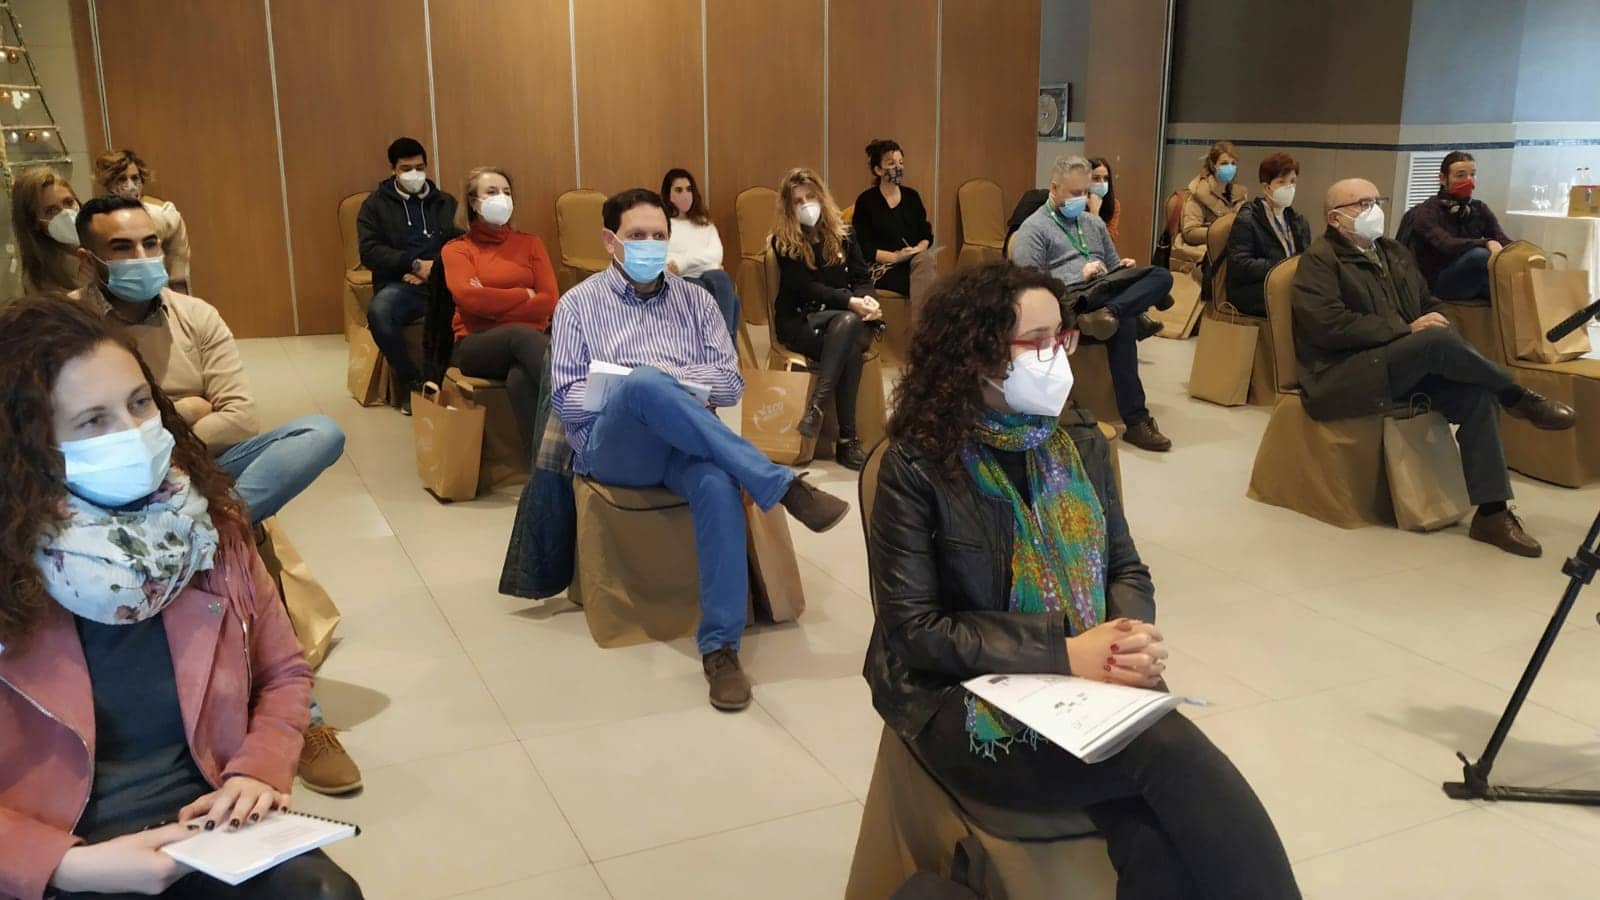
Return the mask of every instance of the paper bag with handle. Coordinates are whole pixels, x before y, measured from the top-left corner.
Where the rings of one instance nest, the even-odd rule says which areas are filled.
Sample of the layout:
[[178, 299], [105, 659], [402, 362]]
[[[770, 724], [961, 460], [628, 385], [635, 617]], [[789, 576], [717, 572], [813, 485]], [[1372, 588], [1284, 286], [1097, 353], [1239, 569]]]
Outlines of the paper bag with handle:
[[1243, 405], [1247, 401], [1258, 338], [1259, 327], [1241, 316], [1231, 304], [1221, 301], [1207, 318], [1198, 339], [1187, 392], [1193, 397], [1228, 407]]
[[1458, 448], [1448, 421], [1439, 413], [1430, 411], [1425, 396], [1412, 399], [1413, 414], [1408, 418], [1384, 418], [1383, 453], [1397, 525], [1404, 530], [1431, 531], [1451, 526], [1460, 520], [1471, 508]]
[[796, 429], [805, 412], [805, 405], [813, 376], [806, 372], [790, 372], [766, 369], [747, 369], [742, 372], [746, 385], [741, 407], [741, 432], [743, 437], [774, 462], [784, 465], [802, 464], [810, 460], [814, 451], [815, 441], [804, 439]]
[[1519, 358], [1545, 363], [1563, 362], [1588, 354], [1591, 347], [1586, 328], [1579, 328], [1553, 344], [1545, 337], [1548, 331], [1588, 305], [1588, 273], [1583, 270], [1544, 268], [1529, 268], [1514, 283], [1513, 298], [1514, 326]]
[[313, 669], [320, 666], [332, 644], [335, 631], [343, 617], [326, 590], [311, 574], [307, 565], [275, 518], [267, 518], [260, 523], [265, 537], [258, 549], [267, 570], [276, 583], [307, 661]]
[[799, 568], [786, 514], [781, 506], [763, 512], [747, 494], [745, 500], [747, 527], [747, 553], [750, 572], [750, 585], [757, 613], [773, 622], [784, 622], [796, 620], [805, 608], [805, 600]]
[[448, 381], [443, 386], [429, 381], [422, 390], [412, 395], [413, 425], [418, 474], [424, 488], [441, 501], [472, 500], [477, 492], [485, 423], [485, 407], [472, 402]]
[[385, 403], [385, 368], [381, 354], [369, 330], [363, 327], [351, 329], [348, 343], [347, 388], [352, 397], [362, 406], [373, 406]]

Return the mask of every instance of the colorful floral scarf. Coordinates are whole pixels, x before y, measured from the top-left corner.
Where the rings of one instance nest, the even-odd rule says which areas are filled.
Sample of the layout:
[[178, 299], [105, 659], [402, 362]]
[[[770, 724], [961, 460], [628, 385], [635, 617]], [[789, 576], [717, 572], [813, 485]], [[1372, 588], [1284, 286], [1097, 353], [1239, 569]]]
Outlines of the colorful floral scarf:
[[196, 573], [213, 568], [219, 535], [209, 516], [207, 498], [193, 489], [188, 475], [174, 467], [157, 492], [131, 506], [105, 509], [69, 493], [63, 501], [66, 519], [44, 536], [36, 560], [53, 599], [76, 616], [104, 624], [132, 624], [155, 617], [176, 597]]
[[[1072, 438], [1056, 418], [988, 411], [978, 420], [974, 439], [963, 452], [963, 463], [983, 493], [1007, 500], [1014, 512], [1011, 612], [1065, 615], [1068, 635], [1076, 635], [1103, 622], [1105, 612], [1106, 529], [1104, 511]], [[968, 741], [972, 752], [995, 760], [997, 750], [1009, 750], [1015, 740], [1036, 747], [1038, 734], [969, 694], [966, 699]], [[1025, 451], [1032, 503], [1025, 502], [989, 448], [1002, 451]]]

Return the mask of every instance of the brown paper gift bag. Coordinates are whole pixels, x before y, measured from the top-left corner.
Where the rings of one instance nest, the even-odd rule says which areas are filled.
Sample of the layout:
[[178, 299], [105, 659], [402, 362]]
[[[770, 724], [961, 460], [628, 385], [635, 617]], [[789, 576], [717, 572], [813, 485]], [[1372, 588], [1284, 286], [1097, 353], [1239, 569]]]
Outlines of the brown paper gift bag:
[[442, 386], [429, 381], [421, 391], [412, 394], [413, 424], [418, 475], [424, 488], [442, 501], [472, 500], [477, 494], [486, 409], [467, 398], [448, 381]]
[[1516, 333], [1518, 357], [1535, 362], [1552, 363], [1575, 359], [1588, 353], [1591, 347], [1586, 328], [1578, 328], [1555, 345], [1545, 339], [1545, 332], [1588, 305], [1588, 273], [1583, 270], [1540, 268], [1530, 268], [1517, 280], [1513, 298], [1514, 328]]
[[805, 611], [805, 599], [796, 555], [784, 509], [779, 505], [764, 513], [747, 494], [745, 500], [747, 524], [747, 554], [750, 572], [750, 586], [756, 612], [774, 622], [794, 621]]
[[308, 567], [275, 518], [269, 518], [260, 522], [266, 538], [258, 547], [263, 562], [277, 585], [294, 630], [309, 664], [314, 669], [320, 666], [332, 644], [335, 631], [342, 617], [329, 594], [310, 573]]
[[1257, 325], [1246, 320], [1229, 304], [1223, 302], [1207, 317], [1198, 339], [1187, 391], [1192, 397], [1228, 407], [1243, 405], [1247, 401], [1259, 332]]
[[1449, 424], [1442, 414], [1428, 411], [1405, 418], [1386, 417], [1384, 421], [1383, 452], [1397, 525], [1405, 530], [1430, 531], [1448, 527], [1458, 522], [1471, 508], [1458, 448]]
[[748, 369], [743, 371], [745, 390], [741, 406], [741, 435], [771, 460], [782, 465], [795, 465], [810, 461], [816, 441], [808, 441], [795, 430], [805, 411], [805, 405], [813, 376], [807, 372], [790, 372], [766, 369]]
[[352, 397], [362, 406], [372, 406], [384, 403], [386, 399], [383, 358], [368, 329], [355, 328], [348, 342], [347, 388]]

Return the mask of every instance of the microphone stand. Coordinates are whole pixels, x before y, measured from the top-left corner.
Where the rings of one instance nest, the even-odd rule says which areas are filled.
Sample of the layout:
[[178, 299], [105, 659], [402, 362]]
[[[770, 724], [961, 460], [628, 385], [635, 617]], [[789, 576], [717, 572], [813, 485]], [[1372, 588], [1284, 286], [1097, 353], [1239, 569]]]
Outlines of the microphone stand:
[[1600, 553], [1596, 553], [1596, 542], [1600, 535], [1600, 515], [1597, 515], [1577, 553], [1565, 562], [1561, 571], [1569, 577], [1569, 582], [1531, 658], [1479, 760], [1475, 763], [1458, 751], [1457, 756], [1463, 764], [1463, 781], [1443, 783], [1444, 793], [1453, 799], [1558, 803], [1600, 806], [1600, 790], [1500, 786], [1489, 783], [1490, 771], [1517, 716], [1582, 589], [1591, 582], [1600, 566]]

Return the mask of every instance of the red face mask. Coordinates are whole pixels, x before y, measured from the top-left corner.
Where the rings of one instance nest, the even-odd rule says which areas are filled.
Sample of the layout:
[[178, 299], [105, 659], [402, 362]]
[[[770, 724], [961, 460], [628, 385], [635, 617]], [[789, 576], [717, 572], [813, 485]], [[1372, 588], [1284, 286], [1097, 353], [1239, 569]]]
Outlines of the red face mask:
[[1466, 200], [1470, 198], [1475, 188], [1475, 179], [1469, 179], [1449, 185], [1448, 188], [1448, 193], [1453, 197], [1460, 200]]

